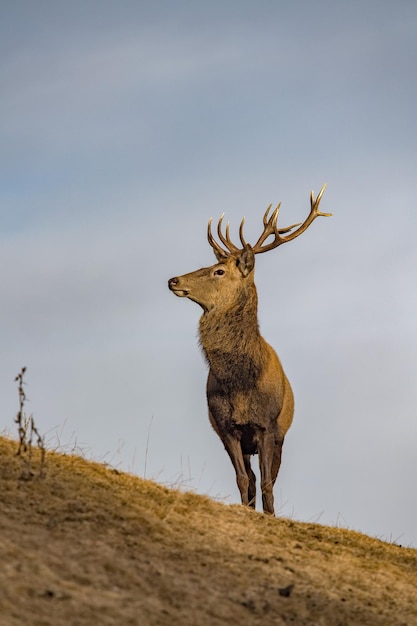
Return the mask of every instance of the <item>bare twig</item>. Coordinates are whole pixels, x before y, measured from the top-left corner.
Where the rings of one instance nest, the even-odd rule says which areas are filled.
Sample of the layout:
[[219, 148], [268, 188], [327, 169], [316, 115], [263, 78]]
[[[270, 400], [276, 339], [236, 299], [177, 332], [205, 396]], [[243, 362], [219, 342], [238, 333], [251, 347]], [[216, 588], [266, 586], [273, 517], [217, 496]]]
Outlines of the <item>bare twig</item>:
[[21, 478], [27, 480], [33, 477], [35, 473], [32, 469], [32, 445], [33, 437], [36, 436], [36, 444], [40, 452], [40, 463], [38, 476], [41, 477], [44, 475], [46, 450], [44, 440], [36, 426], [33, 415], [27, 416], [24, 410], [27, 399], [24, 388], [24, 382], [23, 378], [27, 367], [23, 367], [15, 379], [18, 384], [19, 409], [15, 419], [18, 428], [19, 444], [17, 454], [22, 460], [22, 473]]

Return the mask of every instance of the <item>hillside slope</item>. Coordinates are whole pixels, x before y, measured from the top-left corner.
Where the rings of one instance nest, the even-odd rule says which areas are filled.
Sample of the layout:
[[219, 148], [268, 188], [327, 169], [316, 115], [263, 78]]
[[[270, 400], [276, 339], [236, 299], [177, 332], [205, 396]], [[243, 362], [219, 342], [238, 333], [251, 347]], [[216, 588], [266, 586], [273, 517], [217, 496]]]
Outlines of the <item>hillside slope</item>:
[[93, 626], [97, 625], [138, 626], [200, 626], [269, 624], [324, 625], [417, 625], [417, 551], [385, 543], [351, 531], [267, 517], [239, 506], [227, 506], [194, 494], [181, 492], [86, 461], [76, 456], [47, 453], [45, 477], [22, 480], [16, 442], [0, 437], [0, 623], [4, 626]]

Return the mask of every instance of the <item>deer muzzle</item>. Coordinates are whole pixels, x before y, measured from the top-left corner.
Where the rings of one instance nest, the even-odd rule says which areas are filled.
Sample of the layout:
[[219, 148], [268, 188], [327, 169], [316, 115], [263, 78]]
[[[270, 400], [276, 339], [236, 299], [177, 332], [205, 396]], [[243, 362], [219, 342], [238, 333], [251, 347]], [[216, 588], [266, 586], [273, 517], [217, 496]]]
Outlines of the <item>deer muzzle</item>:
[[177, 296], [180, 297], [187, 297], [189, 292], [188, 291], [188, 290], [181, 289], [180, 285], [180, 281], [178, 277], [174, 277], [174, 278], [169, 279], [168, 284], [169, 289]]

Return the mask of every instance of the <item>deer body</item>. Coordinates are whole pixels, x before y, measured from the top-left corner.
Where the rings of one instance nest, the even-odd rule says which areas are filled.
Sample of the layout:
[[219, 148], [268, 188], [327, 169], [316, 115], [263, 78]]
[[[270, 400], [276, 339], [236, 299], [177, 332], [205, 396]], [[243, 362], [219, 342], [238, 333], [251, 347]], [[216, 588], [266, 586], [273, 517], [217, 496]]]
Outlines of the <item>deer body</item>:
[[[169, 280], [169, 287], [177, 296], [187, 297], [200, 305], [203, 310], [199, 325], [200, 344], [209, 366], [207, 385], [207, 398], [210, 422], [223, 443], [234, 467], [242, 504], [255, 507], [256, 492], [255, 477], [250, 464], [250, 456], [258, 453], [264, 513], [274, 514], [273, 488], [280, 466], [284, 439], [293, 419], [294, 401], [291, 387], [276, 353], [260, 334], [257, 313], [257, 295], [254, 279], [255, 254], [292, 238], [306, 228], [305, 223], [284, 239], [281, 234], [295, 227], [279, 230], [275, 227], [279, 206], [267, 221], [268, 209], [264, 219], [264, 232], [253, 248], [244, 241], [241, 224], [240, 235], [243, 248], [237, 248], [231, 243], [227, 227], [225, 238], [222, 233], [220, 220], [218, 230], [219, 238], [227, 250], [220, 247], [212, 238], [209, 221], [208, 239], [214, 250], [219, 263]], [[324, 187], [314, 203], [314, 217], [309, 216], [311, 221], [317, 215], [325, 215], [318, 212], [318, 206]], [[262, 245], [270, 234], [275, 235], [275, 244]]]

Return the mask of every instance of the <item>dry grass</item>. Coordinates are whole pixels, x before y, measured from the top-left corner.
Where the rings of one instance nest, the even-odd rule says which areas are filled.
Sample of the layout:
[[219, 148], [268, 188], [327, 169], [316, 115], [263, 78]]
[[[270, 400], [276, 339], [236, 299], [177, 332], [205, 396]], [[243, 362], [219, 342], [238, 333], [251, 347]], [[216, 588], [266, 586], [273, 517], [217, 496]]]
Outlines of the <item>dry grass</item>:
[[[16, 442], [0, 437], [0, 623], [5, 626], [173, 625], [190, 626], [295, 624], [299, 626], [385, 625], [390, 626], [417, 624], [417, 551], [385, 543], [351, 531], [267, 517], [239, 506], [226, 506], [197, 495], [178, 491], [89, 462], [75, 456], [47, 453], [44, 476], [28, 481], [21, 480]], [[34, 449], [33, 463], [40, 452]]]

